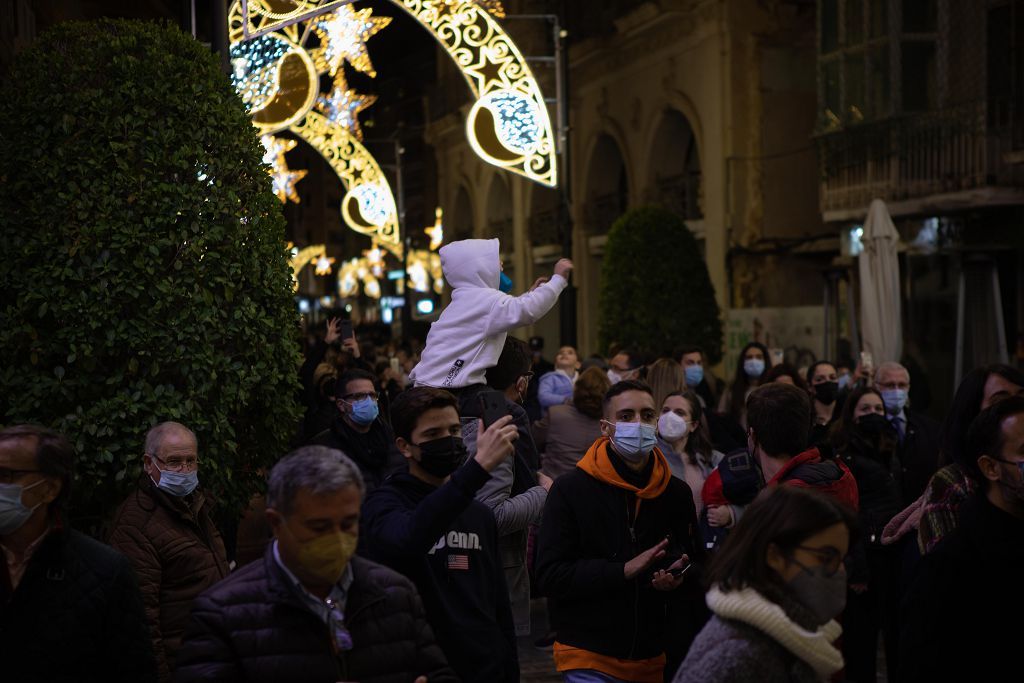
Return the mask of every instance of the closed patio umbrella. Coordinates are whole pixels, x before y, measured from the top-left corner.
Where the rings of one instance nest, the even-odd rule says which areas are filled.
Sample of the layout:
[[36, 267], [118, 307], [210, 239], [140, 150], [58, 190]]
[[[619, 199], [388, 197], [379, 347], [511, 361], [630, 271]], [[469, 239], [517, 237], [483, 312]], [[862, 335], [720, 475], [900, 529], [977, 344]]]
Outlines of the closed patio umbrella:
[[900, 361], [903, 341], [902, 334], [899, 266], [897, 252], [899, 237], [885, 204], [881, 199], [874, 199], [870, 205], [862, 236], [863, 252], [858, 256], [859, 264], [861, 310], [860, 315], [863, 347], [871, 353], [876, 368], [881, 362]]

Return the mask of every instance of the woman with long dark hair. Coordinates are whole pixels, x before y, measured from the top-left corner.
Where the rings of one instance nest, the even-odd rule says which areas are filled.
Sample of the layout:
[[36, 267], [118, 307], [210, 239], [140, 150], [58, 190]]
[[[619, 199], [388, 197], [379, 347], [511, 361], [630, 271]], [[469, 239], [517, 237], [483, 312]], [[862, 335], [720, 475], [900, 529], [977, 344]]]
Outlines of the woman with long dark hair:
[[751, 391], [762, 383], [763, 374], [772, 367], [767, 348], [759, 342], [749, 342], [740, 352], [733, 381], [727, 390], [723, 394], [718, 407], [718, 411], [729, 415], [737, 421], [745, 432], [747, 428], [745, 403]]
[[778, 486], [764, 490], [750, 506], [711, 563], [708, 578], [711, 585], [706, 601], [714, 616], [696, 638], [674, 679], [674, 683], [766, 683], [825, 680], [843, 668], [843, 656], [833, 644], [843, 630], [834, 618], [842, 612], [846, 597], [846, 576], [843, 561], [856, 530], [855, 516], [846, 506], [814, 490], [795, 486]]
[[900, 465], [897, 455], [898, 435], [886, 417], [883, 397], [874, 388], [856, 388], [848, 397], [841, 416], [835, 424], [832, 439], [836, 455], [846, 463], [857, 481], [859, 507], [858, 514], [864, 535], [851, 551], [850, 574], [850, 591], [844, 618], [843, 648], [848, 680], [860, 683], [876, 681], [878, 630], [883, 630], [888, 662], [895, 662], [898, 633], [884, 617], [887, 601], [893, 599], [898, 584], [897, 557], [894, 548], [881, 544], [884, 526], [901, 510]]

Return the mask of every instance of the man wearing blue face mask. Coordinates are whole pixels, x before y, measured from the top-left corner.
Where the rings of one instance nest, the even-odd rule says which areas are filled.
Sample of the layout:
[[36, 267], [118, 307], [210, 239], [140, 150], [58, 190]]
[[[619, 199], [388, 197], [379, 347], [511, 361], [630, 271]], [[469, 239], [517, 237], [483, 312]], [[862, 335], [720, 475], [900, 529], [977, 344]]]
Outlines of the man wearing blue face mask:
[[365, 370], [353, 369], [342, 374], [337, 381], [335, 392], [338, 415], [330, 428], [312, 438], [311, 444], [326, 446], [343, 452], [357, 464], [363, 477], [367, 493], [378, 487], [387, 476], [404, 467], [405, 460], [395, 445], [395, 439], [391, 426], [380, 413], [380, 398], [375, 377]]
[[129, 558], [138, 577], [161, 682], [170, 680], [176, 654], [181, 642], [194, 598], [230, 573], [223, 540], [211, 517], [213, 505], [199, 486], [199, 463], [197, 438], [191, 430], [178, 422], [164, 422], [155, 426], [147, 433], [143, 458], [143, 472], [136, 490], [122, 503], [115, 516], [109, 541], [111, 546]]
[[897, 455], [902, 468], [902, 488], [903, 504], [907, 505], [916, 500], [924, 491], [931, 477], [938, 468], [938, 456], [941, 446], [941, 424], [925, 414], [910, 410], [910, 376], [908, 370], [899, 363], [887, 362], [881, 364], [876, 371], [875, 386], [882, 395], [887, 417], [898, 435]]
[[566, 681], [631, 681], [661, 683], [665, 671], [675, 669], [706, 616], [697, 568], [703, 559], [703, 548], [697, 539], [695, 510], [691, 491], [685, 482], [673, 476], [663, 453], [655, 446], [658, 415], [649, 386], [634, 380], [615, 383], [605, 395], [602, 434], [577, 464], [577, 469], [558, 478], [549, 492], [540, 532], [535, 570], [539, 589], [549, 597], [550, 622], [557, 636], [554, 646], [555, 665]]

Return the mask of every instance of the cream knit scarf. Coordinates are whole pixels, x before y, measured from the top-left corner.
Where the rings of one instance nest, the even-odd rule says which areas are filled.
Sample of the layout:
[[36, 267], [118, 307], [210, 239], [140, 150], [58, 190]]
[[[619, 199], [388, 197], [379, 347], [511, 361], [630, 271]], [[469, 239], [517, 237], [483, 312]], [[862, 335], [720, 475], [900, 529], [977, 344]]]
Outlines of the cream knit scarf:
[[841, 669], [844, 664], [841, 652], [832, 644], [842, 632], [842, 628], [834, 619], [814, 631], [806, 630], [789, 619], [782, 608], [751, 588], [725, 593], [715, 586], [707, 593], [707, 605], [718, 617], [739, 621], [754, 627], [768, 635], [797, 657], [805, 662], [820, 676], [828, 677]]

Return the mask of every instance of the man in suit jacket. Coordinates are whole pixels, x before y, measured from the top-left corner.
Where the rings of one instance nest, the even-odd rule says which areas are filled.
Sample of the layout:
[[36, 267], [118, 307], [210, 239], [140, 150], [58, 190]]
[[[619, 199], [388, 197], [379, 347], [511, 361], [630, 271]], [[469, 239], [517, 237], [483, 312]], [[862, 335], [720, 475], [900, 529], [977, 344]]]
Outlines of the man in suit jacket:
[[881, 364], [876, 372], [875, 385], [882, 395], [888, 418], [895, 429], [899, 439], [898, 454], [902, 471], [902, 492], [904, 504], [908, 504], [920, 497], [938, 466], [939, 452], [941, 445], [941, 424], [925, 414], [909, 410], [910, 376], [908, 370], [898, 363], [887, 362]]

